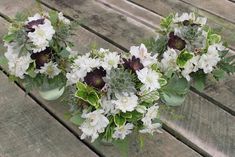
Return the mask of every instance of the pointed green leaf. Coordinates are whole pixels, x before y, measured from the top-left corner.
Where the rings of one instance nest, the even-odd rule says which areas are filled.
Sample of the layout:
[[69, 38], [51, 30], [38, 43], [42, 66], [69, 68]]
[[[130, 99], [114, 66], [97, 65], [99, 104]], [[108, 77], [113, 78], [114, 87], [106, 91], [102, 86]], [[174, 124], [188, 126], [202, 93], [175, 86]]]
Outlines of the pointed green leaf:
[[117, 126], [121, 127], [122, 126], [126, 123], [126, 118], [123, 117], [118, 115], [115, 115], [114, 118], [114, 122]]
[[184, 67], [184, 66], [187, 62], [188, 61], [193, 57], [193, 55], [187, 51], [182, 51], [184, 52], [181, 52], [177, 58], [177, 62], [176, 60], [178, 66], [182, 68]]

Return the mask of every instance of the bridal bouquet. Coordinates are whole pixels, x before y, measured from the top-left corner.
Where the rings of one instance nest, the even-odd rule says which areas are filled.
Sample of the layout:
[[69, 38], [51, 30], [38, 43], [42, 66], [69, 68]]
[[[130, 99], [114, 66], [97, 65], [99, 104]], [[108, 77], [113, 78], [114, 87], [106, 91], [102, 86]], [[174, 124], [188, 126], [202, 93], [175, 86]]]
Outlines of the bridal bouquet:
[[38, 13], [31, 17], [28, 17], [22, 14], [17, 15], [11, 24], [9, 28], [8, 34], [4, 36], [4, 40], [7, 51], [5, 55], [8, 64], [9, 72], [14, 78], [22, 81], [28, 91], [35, 87], [46, 87], [50, 85], [62, 88], [66, 83], [66, 79], [65, 75], [69, 59], [74, 56], [76, 52], [71, 50], [70, 47], [73, 44], [68, 40], [72, 34], [72, 30], [74, 29], [74, 24], [71, 23], [69, 19], [65, 18], [62, 13], [52, 11], [48, 13]]
[[71, 71], [66, 75], [70, 85], [75, 84], [76, 86], [75, 98], [77, 101], [77, 110], [75, 110], [71, 119], [72, 122], [79, 126], [82, 132], [81, 138], [91, 137], [92, 142], [98, 138], [98, 137], [107, 141], [123, 139], [134, 130], [136, 130], [141, 133], [148, 133], [153, 134], [153, 132], [157, 131], [161, 125], [158, 118], [158, 102], [161, 89], [167, 83], [158, 69], [156, 57], [147, 52], [146, 46], [142, 44], [139, 46], [132, 46], [130, 49], [130, 54], [120, 54], [116, 52], [111, 52], [107, 49], [93, 50], [89, 53], [76, 57], [71, 67]]
[[199, 90], [203, 89], [208, 75], [211, 74], [214, 78], [218, 80], [224, 77], [225, 73], [229, 74], [235, 72], [235, 68], [233, 59], [235, 58], [234, 55], [229, 57], [229, 49], [227, 48], [225, 43], [221, 40], [221, 36], [215, 33], [210, 27], [206, 25], [207, 19], [204, 17], [198, 17], [193, 13], [184, 13], [181, 15], [177, 14], [168, 16], [161, 21], [161, 29], [160, 33], [161, 35], [156, 38], [152, 38], [146, 42], [148, 48], [153, 52], [158, 55], [159, 65], [160, 69], [168, 78], [172, 78], [173, 75], [177, 75], [183, 77], [187, 79], [187, 81], [192, 81], [195, 88]]

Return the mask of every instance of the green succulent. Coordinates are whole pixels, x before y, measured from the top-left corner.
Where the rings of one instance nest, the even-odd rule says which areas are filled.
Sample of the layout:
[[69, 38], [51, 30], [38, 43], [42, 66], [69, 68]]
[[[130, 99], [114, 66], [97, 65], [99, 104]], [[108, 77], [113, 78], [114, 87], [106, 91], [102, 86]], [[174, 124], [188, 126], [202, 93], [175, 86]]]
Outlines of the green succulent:
[[134, 83], [135, 78], [134, 74], [133, 74], [129, 71], [122, 68], [117, 68], [119, 69], [111, 69], [110, 73], [104, 78], [105, 82], [108, 84], [109, 88], [108, 95], [110, 95], [116, 93], [131, 93], [136, 92], [135, 85], [135, 81]]

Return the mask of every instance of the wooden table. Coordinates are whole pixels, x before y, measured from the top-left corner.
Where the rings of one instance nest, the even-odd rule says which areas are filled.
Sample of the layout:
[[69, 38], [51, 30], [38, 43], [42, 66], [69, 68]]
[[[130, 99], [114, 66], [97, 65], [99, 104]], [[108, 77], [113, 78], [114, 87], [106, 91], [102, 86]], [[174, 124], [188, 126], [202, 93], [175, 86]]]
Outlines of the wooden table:
[[[224, 38], [229, 44], [231, 49], [235, 50], [235, 4], [233, 0], [42, 0], [43, 7], [48, 10], [53, 9], [64, 12], [64, 14], [72, 19], [78, 19], [82, 21], [82, 25], [77, 31], [74, 40], [76, 44], [76, 49], [81, 53], [85, 53], [89, 50], [91, 45], [95, 43], [100, 47], [109, 48], [110, 50], [123, 51], [127, 51], [131, 45], [136, 45], [140, 43], [143, 38], [147, 38], [156, 35], [155, 30], [159, 28], [159, 24], [162, 17], [172, 12], [183, 12], [195, 11], [199, 14], [208, 17], [209, 24], [215, 28], [222, 28], [222, 34]], [[60, 101], [44, 101], [34, 91], [28, 96], [24, 95], [23, 87], [8, 81], [6, 67], [2, 67], [2, 72], [0, 72], [0, 157], [93, 157], [97, 156], [116, 157], [122, 156], [119, 150], [112, 146], [107, 146], [99, 144], [93, 144], [86, 140], [83, 141], [78, 138], [81, 134], [80, 130], [65, 118], [64, 114], [69, 108]], [[145, 146], [141, 151], [134, 141], [130, 145], [129, 157], [186, 157], [207, 156], [224, 157], [226, 156], [235, 157], [235, 77], [229, 76], [223, 82], [210, 84], [202, 94], [192, 87], [190, 92], [184, 104], [174, 109], [174, 113], [184, 117], [180, 119], [170, 119], [167, 113], [162, 115], [163, 127], [163, 134], [156, 134], [152, 137], [146, 136]], [[0, 38], [7, 32], [8, 21], [8, 17], [12, 17], [18, 12], [28, 10], [36, 12], [34, 0], [0, 0]], [[0, 49], [2, 55], [6, 51], [1, 40]]]

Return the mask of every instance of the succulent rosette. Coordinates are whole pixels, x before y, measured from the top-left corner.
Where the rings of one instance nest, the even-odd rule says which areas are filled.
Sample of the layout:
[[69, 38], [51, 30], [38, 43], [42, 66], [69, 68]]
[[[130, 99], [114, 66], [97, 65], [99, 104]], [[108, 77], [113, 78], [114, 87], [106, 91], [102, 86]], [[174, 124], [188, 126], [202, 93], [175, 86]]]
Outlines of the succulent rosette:
[[159, 108], [158, 103], [161, 89], [167, 83], [163, 76], [159, 71], [156, 60], [157, 55], [151, 55], [143, 43], [139, 46], [131, 46], [129, 54], [112, 52], [106, 49], [93, 50], [90, 52], [84, 55], [76, 57], [71, 67], [71, 71], [67, 73], [68, 85], [76, 85], [75, 100], [80, 102], [74, 108], [76, 108], [72, 115], [71, 121], [77, 125], [78, 125], [82, 132], [81, 138], [90, 137], [92, 142], [99, 138], [109, 141], [118, 140], [122, 140], [134, 130], [140, 133], [148, 133], [152, 134], [156, 131], [158, 131], [161, 125], [159, 120], [158, 113]]
[[235, 71], [234, 61], [233, 60], [234, 56], [227, 57], [229, 53], [229, 49], [226, 47], [226, 43], [221, 40], [221, 36], [215, 33], [215, 31], [206, 24], [207, 20], [205, 17], [196, 16], [195, 13], [184, 13], [180, 15], [177, 13], [168, 16], [161, 21], [161, 28], [160, 35], [156, 38], [152, 38], [146, 41], [146, 45], [153, 53], [158, 54], [159, 65], [161, 72], [170, 79], [175, 77], [175, 75], [180, 78], [185, 78], [188, 82], [188, 83], [192, 82], [195, 88], [202, 90], [209, 75], [213, 76], [217, 80], [221, 79], [226, 73], [229, 74]]
[[66, 71], [70, 58], [74, 56], [76, 52], [71, 50], [72, 43], [69, 40], [72, 34], [75, 24], [70, 22], [71, 21], [62, 15], [61, 11], [60, 13], [53, 11], [47, 13], [38, 13], [31, 17], [22, 14], [18, 14], [12, 22], [9, 28], [8, 34], [4, 36], [4, 40], [7, 51], [4, 55], [8, 65], [10, 75], [16, 79], [20, 80], [24, 83], [27, 90], [31, 90], [32, 88], [37, 87], [45, 86], [51, 84], [58, 87], [63, 87], [66, 83], [66, 76], [65, 78]]

